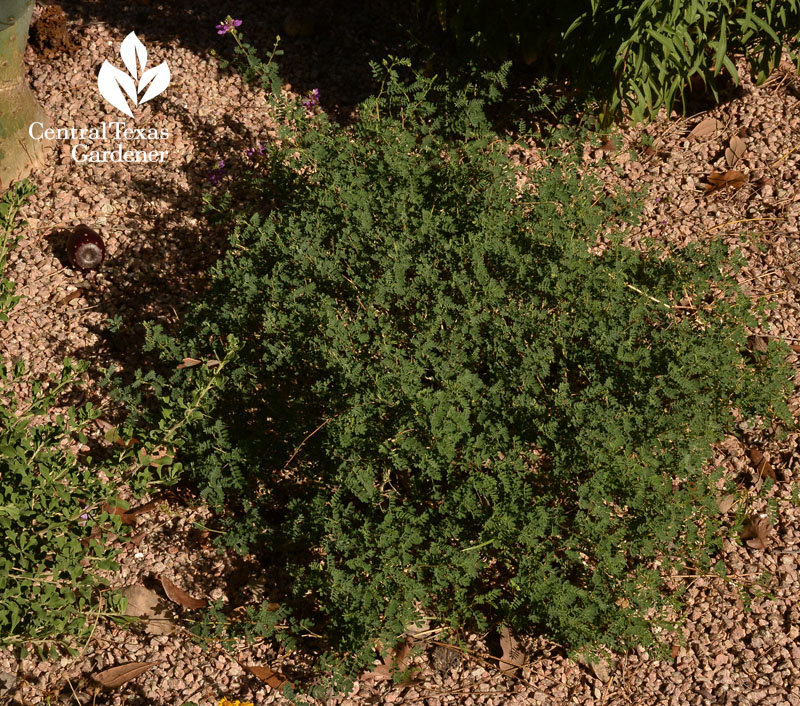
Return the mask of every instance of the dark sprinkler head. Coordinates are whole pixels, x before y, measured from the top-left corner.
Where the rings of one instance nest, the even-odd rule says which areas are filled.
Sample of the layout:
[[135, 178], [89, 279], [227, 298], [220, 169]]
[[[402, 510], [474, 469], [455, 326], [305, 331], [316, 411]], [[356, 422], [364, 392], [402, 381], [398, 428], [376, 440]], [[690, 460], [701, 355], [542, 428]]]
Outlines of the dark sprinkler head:
[[66, 248], [68, 260], [76, 268], [82, 270], [97, 269], [103, 262], [106, 250], [105, 245], [100, 235], [83, 223], [74, 228], [68, 238]]

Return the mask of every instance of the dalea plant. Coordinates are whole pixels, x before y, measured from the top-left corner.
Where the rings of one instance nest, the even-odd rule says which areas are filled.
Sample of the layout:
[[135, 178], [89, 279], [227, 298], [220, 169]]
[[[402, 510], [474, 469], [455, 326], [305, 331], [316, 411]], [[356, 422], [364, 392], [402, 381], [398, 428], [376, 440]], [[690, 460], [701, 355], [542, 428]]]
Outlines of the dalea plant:
[[[673, 252], [652, 242], [648, 252], [626, 248], [607, 226], [635, 220], [639, 206], [632, 196], [608, 196], [574, 151], [545, 146], [545, 167], [524, 174], [507, 156], [509, 142], [487, 130], [487, 121], [441, 114], [435, 79], [402, 80], [403, 61], [373, 66], [381, 90], [361, 106], [354, 124], [343, 128], [276, 92], [272, 99], [292, 136], [269, 145], [246, 176], [249, 210], [235, 215], [228, 253], [213, 269], [210, 290], [193, 304], [178, 334], [153, 325], [147, 338], [173, 372], [142, 377], [136, 387], [174, 405], [208, 373], [204, 366], [175, 367], [186, 356], [198, 361], [218, 357], [220, 343], [232, 334], [241, 345], [203, 406], [203, 417], [184, 427], [182, 458], [185, 474], [220, 513], [228, 546], [258, 555], [292, 587], [283, 604], [335, 653], [369, 663], [378, 638], [388, 646], [414, 624], [485, 629], [502, 623], [520, 631], [536, 627], [567, 646], [650, 644], [667, 600], [664, 579], [672, 568], [708, 566], [720, 543], [711, 487], [721, 473], [706, 471], [711, 446], [739, 419], [791, 418], [784, 402], [790, 377], [780, 344], [747, 356], [746, 328], [761, 319], [730, 276], [738, 262], [722, 244], [708, 240]], [[275, 66], [264, 69], [233, 27], [248, 74], [271, 87]]]

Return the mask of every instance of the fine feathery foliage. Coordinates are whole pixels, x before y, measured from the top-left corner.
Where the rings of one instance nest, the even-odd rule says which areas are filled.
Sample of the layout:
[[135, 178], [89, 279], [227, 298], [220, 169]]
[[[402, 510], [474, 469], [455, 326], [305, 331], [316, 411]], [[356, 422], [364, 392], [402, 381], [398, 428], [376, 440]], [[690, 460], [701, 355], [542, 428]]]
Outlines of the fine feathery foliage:
[[173, 372], [143, 376], [136, 387], [153, 386], [162, 402], [177, 405], [208, 373], [203, 366], [174, 368], [182, 358], [217, 359], [231, 334], [240, 346], [202, 405], [202, 415], [183, 426], [181, 455], [186, 475], [222, 515], [224, 544], [259, 555], [290, 578], [292, 595], [286, 598], [335, 654], [348, 654], [367, 664], [377, 637], [389, 644], [423, 616], [434, 625], [537, 627], [566, 646], [651, 644], [667, 600], [663, 579], [672, 567], [708, 567], [720, 541], [711, 488], [721, 472], [705, 472], [711, 446], [739, 419], [791, 419], [784, 401], [790, 377], [779, 345], [748, 357], [745, 327], [761, 321], [731, 275], [738, 263], [719, 242], [707, 241], [670, 252], [654, 243], [649, 253], [630, 250], [606, 226], [636, 220], [638, 196], [609, 196], [572, 149], [545, 148], [546, 166], [523, 177], [507, 156], [508, 142], [485, 131], [485, 120], [448, 121], [427, 98], [436, 82], [418, 76], [413, 90], [398, 81], [391, 61], [373, 68], [383, 83], [378, 96], [362, 104], [356, 124], [344, 129], [276, 95], [296, 136], [270, 147], [249, 179], [251, 211], [236, 218], [227, 255], [213, 268], [211, 289], [194, 303], [177, 336], [153, 324], [147, 338]]

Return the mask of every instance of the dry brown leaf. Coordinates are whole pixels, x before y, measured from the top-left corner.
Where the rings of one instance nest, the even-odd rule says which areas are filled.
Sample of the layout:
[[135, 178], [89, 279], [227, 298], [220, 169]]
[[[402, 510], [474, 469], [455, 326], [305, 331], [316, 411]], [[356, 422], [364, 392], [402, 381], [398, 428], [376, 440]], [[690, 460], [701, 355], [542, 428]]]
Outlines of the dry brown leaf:
[[601, 146], [600, 149], [606, 152], [615, 152], [617, 149], [613, 139], [611, 137], [607, 137]]
[[766, 549], [770, 541], [771, 525], [767, 514], [763, 513], [758, 515], [751, 517], [743, 529], [741, 539], [746, 540], [746, 544], [750, 547], [756, 549]]
[[94, 421], [100, 428], [104, 433], [111, 431], [115, 429], [114, 425], [101, 418], [94, 419]]
[[253, 665], [240, 664], [240, 666], [274, 689], [281, 689], [283, 685], [289, 683], [287, 678], [282, 674], [268, 667]]
[[197, 599], [191, 596], [167, 578], [162, 575], [160, 581], [165, 593], [171, 600], [188, 609], [198, 609], [208, 606], [206, 599]]
[[680, 653], [680, 647], [681, 646], [676, 643], [671, 646], [671, 657], [676, 660]]
[[723, 127], [722, 122], [713, 118], [706, 118], [697, 125], [695, 127], [689, 134], [689, 139], [698, 140], [703, 137], [709, 136]]
[[206, 364], [208, 368], [212, 368], [216, 367], [220, 365], [220, 361], [215, 359], [209, 359]]
[[770, 478], [776, 481], [778, 480], [775, 472], [761, 451], [754, 447], [747, 450], [748, 457], [761, 478], [766, 477]]
[[126, 514], [136, 516], [150, 512], [158, 507], [162, 499], [157, 498], [135, 508], [132, 508], [127, 511], [126, 510]]
[[504, 626], [501, 631], [500, 640], [500, 644], [502, 651], [502, 655], [499, 664], [501, 671], [508, 674], [516, 672], [526, 662], [526, 656], [519, 646], [518, 642], [512, 635], [508, 627]]
[[141, 618], [145, 620], [145, 630], [150, 634], [157, 635], [170, 634], [177, 629], [163, 609], [159, 607], [162, 601], [156, 593], [142, 586], [134, 585], [123, 589], [122, 594], [127, 600], [125, 615]]
[[127, 443], [122, 440], [117, 427], [102, 419], [98, 419], [94, 420], [104, 433], [104, 437], [107, 442], [116, 444], [124, 448], [126, 448], [139, 441], [135, 438], [131, 438]]
[[791, 343], [790, 348], [796, 353], [800, 353], [800, 345], [792, 344]]
[[596, 678], [605, 683], [611, 679], [610, 664], [607, 659], [595, 655], [592, 661], [583, 653], [577, 655], [576, 660], [581, 664], [590, 668], [594, 674]]
[[732, 167], [740, 160], [746, 151], [746, 143], [739, 136], [734, 135], [730, 140], [728, 149], [727, 147], [725, 153], [726, 160], [729, 166]]
[[116, 505], [112, 507], [108, 502], [104, 502], [101, 507], [102, 511], [106, 512], [111, 515], [116, 515], [120, 517], [121, 524], [128, 526], [132, 526], [136, 524], [136, 520], [135, 516], [129, 513], [123, 508]]
[[608, 661], [604, 658], [600, 658], [594, 662], [590, 662], [590, 666], [596, 678], [605, 683], [609, 682], [611, 678], [610, 665]]
[[133, 536], [128, 540], [130, 544], [138, 547], [146, 536], [147, 532], [142, 532]]
[[107, 688], [115, 688], [139, 676], [158, 663], [156, 662], [131, 662], [104, 670], [93, 676], [92, 679]]
[[761, 336], [752, 335], [747, 338], [749, 349], [759, 352], [764, 353], [768, 351], [768, 338]]
[[736, 494], [728, 494], [728, 495], [717, 497], [716, 502], [720, 513], [723, 514], [727, 513], [736, 502]]
[[165, 457], [174, 457], [175, 450], [162, 445], [154, 448], [149, 454], [144, 448], [139, 449], [138, 454], [138, 462], [143, 466], [148, 464], [153, 467], [157, 467], [161, 465], [156, 462]]
[[196, 359], [187, 357], [183, 359], [182, 363], [176, 366], [176, 369], [181, 369], [195, 366], [200, 365], [203, 361]]
[[723, 188], [730, 187], [737, 189], [744, 185], [747, 181], [747, 176], [742, 172], [735, 170], [729, 170], [724, 173], [713, 172], [706, 177], [709, 183], [705, 187], [705, 192], [709, 193]]
[[388, 649], [385, 655], [380, 655], [384, 663], [377, 666], [369, 675], [373, 677], [384, 678], [392, 678], [394, 673], [405, 671], [408, 657], [410, 652], [411, 643], [408, 639], [399, 643], [393, 648]]

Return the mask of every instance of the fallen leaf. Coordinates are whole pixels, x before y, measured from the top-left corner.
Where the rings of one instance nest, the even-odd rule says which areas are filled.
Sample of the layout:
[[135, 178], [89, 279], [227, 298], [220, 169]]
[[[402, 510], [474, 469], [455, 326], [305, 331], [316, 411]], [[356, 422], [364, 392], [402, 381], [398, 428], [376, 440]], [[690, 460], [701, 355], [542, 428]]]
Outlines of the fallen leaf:
[[209, 359], [206, 364], [208, 368], [212, 368], [216, 367], [220, 365], [220, 361], [215, 359]]
[[727, 513], [736, 502], [736, 494], [729, 494], [717, 498], [716, 501], [720, 513], [723, 514]]
[[104, 670], [93, 676], [92, 679], [107, 688], [115, 688], [131, 680], [136, 678], [158, 663], [156, 662], [131, 662]]
[[590, 668], [594, 674], [596, 678], [605, 683], [611, 679], [610, 668], [609, 661], [596, 655], [593, 661], [588, 659], [586, 655], [582, 653], [577, 655], [576, 660], [581, 664]]
[[768, 339], [765, 337], [752, 335], [747, 338], [749, 348], [758, 352], [764, 353], [768, 351]]
[[761, 478], [766, 477], [770, 478], [775, 481], [778, 480], [775, 472], [761, 451], [754, 447], [747, 450], [748, 457]]
[[98, 418], [94, 420], [96, 424], [100, 427], [103, 432], [107, 432], [115, 429], [114, 425], [101, 418]]
[[181, 369], [191, 367], [198, 365], [202, 363], [202, 361], [197, 359], [191, 358], [183, 358], [183, 362], [176, 366], [176, 369]]
[[766, 549], [770, 540], [771, 525], [767, 514], [763, 513], [750, 518], [744, 527], [741, 534], [741, 539], [746, 540], [746, 544], [750, 547], [756, 549]]
[[127, 600], [125, 615], [142, 618], [145, 622], [145, 630], [150, 634], [157, 635], [170, 634], [177, 629], [161, 606], [162, 600], [156, 593], [142, 586], [134, 585], [123, 589], [122, 594]]
[[111, 506], [108, 502], [104, 502], [101, 507], [101, 509], [111, 515], [116, 515], [120, 517], [121, 524], [128, 526], [132, 526], [136, 524], [136, 520], [134, 515], [129, 514], [126, 510], [119, 506]]
[[616, 152], [617, 148], [614, 141], [611, 137], [607, 137], [601, 146], [600, 149], [606, 152]]
[[167, 578], [162, 575], [160, 581], [165, 593], [171, 600], [188, 609], [198, 609], [208, 606], [206, 599], [197, 599], [191, 596]]
[[676, 660], [680, 653], [680, 647], [677, 643], [672, 645], [671, 650], [671, 657]]
[[133, 516], [138, 516], [138, 515], [147, 513], [157, 508], [161, 501], [160, 499], [155, 499], [151, 501], [135, 508], [132, 508], [127, 511], [126, 510], [126, 514]]
[[735, 189], [741, 188], [747, 181], [747, 176], [739, 171], [733, 170], [729, 170], [724, 173], [713, 172], [706, 177], [709, 183], [704, 187], [707, 194], [712, 192], [729, 186]]
[[697, 140], [712, 134], [719, 129], [722, 129], [723, 125], [720, 121], [713, 118], [706, 118], [697, 125], [695, 127], [688, 135], [689, 139]]
[[130, 544], [138, 547], [146, 536], [146, 532], [142, 532], [133, 536], [128, 540]]
[[526, 662], [526, 657], [524, 653], [520, 648], [518, 643], [511, 633], [508, 627], [504, 626], [501, 631], [500, 644], [502, 651], [502, 656], [499, 664], [501, 672], [509, 674], [514, 673]]
[[126, 448], [138, 442], [138, 439], [132, 437], [126, 444], [122, 439], [117, 428], [106, 421], [98, 418], [95, 421], [104, 433], [105, 440], [110, 443], [114, 443], [124, 448]]
[[746, 143], [739, 136], [735, 135], [730, 139], [729, 146], [725, 152], [726, 160], [729, 166], [732, 167], [740, 160], [746, 151]]
[[377, 666], [370, 674], [375, 677], [383, 677], [392, 678], [394, 673], [404, 671], [410, 650], [411, 644], [408, 639], [387, 650], [386, 656], [382, 655], [383, 664]]
[[287, 678], [282, 674], [268, 667], [261, 666], [240, 664], [240, 666], [274, 689], [280, 689], [285, 684], [289, 683]]
[[800, 353], [800, 345], [792, 344], [791, 343], [790, 347], [794, 352], [799, 353]]
[[784, 271], [788, 283], [793, 286], [797, 286], [800, 280], [787, 270]]
[[58, 302], [59, 305], [64, 305], [77, 298], [84, 296], [84, 292], [80, 289], [77, 289], [69, 294]]
[[170, 458], [174, 457], [174, 448], [171, 452], [166, 446], [157, 446], [149, 453], [143, 448], [139, 449], [138, 454], [138, 461], [141, 466], [149, 465], [153, 467], [157, 467], [164, 464], [159, 463], [158, 461], [164, 458]]

